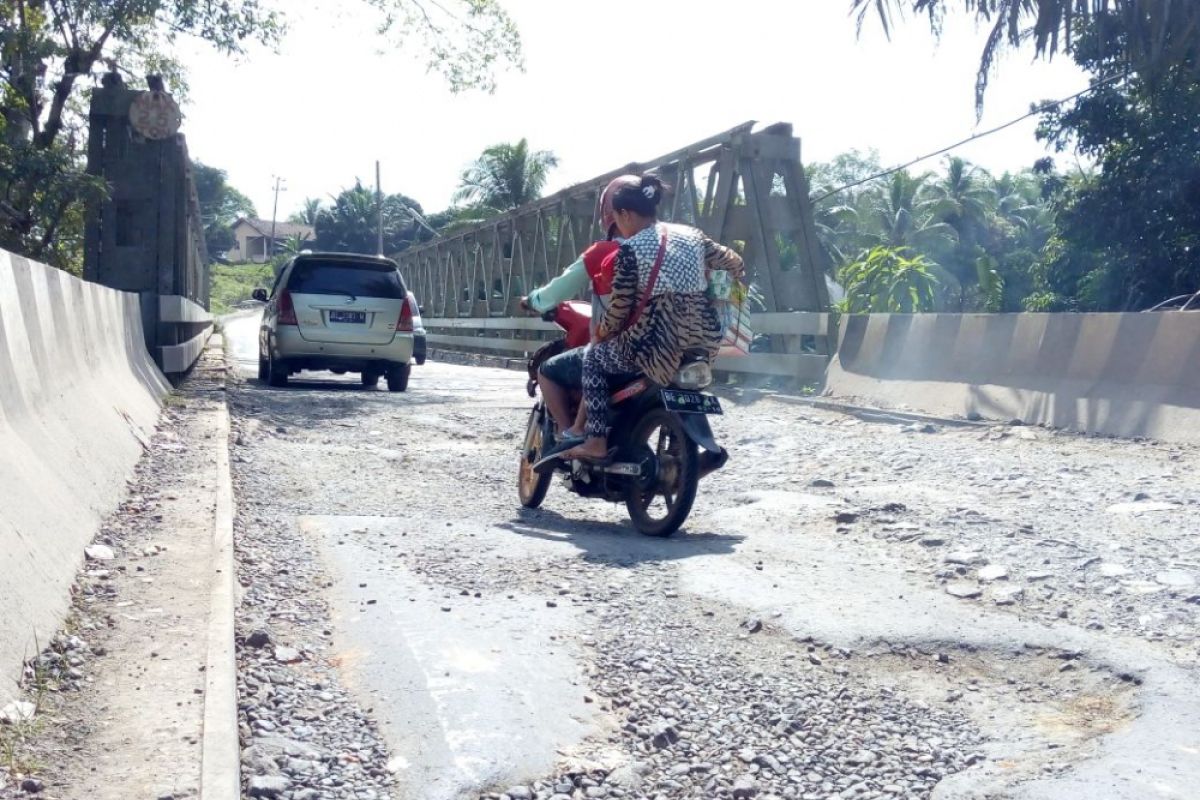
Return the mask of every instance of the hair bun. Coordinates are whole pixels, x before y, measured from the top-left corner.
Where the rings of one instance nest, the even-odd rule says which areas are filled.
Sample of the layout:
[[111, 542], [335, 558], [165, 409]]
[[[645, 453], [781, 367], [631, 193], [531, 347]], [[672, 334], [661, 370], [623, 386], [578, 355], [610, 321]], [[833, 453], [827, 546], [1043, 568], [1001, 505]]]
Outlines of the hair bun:
[[623, 176], [611, 182], [609, 186], [613, 189], [611, 197], [611, 207], [613, 211], [629, 210], [645, 217], [653, 217], [656, 213], [656, 209], [665, 195], [670, 189], [659, 176], [650, 171], [639, 176]]

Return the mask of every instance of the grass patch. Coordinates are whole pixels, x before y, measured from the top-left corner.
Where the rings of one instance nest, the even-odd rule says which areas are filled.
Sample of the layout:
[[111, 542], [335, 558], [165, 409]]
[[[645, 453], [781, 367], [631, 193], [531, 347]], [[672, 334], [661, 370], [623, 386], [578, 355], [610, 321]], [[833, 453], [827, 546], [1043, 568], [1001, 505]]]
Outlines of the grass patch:
[[251, 299], [251, 294], [255, 288], [271, 288], [275, 275], [271, 264], [240, 264], [234, 265], [212, 264], [211, 269], [212, 282], [211, 301], [211, 310], [214, 315], [228, 314], [236, 309], [237, 304]]
[[31, 754], [32, 741], [40, 735], [42, 728], [40, 720], [11, 723], [0, 723], [0, 770], [5, 770], [13, 777], [33, 774], [41, 770], [43, 765]]

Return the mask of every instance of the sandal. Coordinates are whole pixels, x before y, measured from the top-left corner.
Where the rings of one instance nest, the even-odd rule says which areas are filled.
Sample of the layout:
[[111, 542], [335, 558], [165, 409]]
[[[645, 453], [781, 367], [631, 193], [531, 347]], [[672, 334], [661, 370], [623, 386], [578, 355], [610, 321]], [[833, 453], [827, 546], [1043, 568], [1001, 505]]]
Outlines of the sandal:
[[582, 437], [577, 439], [570, 438], [560, 439], [551, 447], [543, 451], [542, 457], [531, 465], [532, 469], [539, 474], [543, 473], [547, 468], [552, 467], [555, 462], [559, 461], [562, 453], [574, 448], [583, 443], [584, 439]]

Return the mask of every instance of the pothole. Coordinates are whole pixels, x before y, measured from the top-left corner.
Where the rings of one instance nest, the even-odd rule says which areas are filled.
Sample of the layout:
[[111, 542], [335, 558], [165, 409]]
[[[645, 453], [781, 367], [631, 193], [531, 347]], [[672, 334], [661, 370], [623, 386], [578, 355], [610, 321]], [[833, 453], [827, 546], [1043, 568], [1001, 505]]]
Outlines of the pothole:
[[1128, 726], [1137, 718], [1137, 680], [1090, 664], [1077, 652], [1030, 647], [1018, 651], [1000, 652], [959, 645], [898, 646], [854, 660], [854, 668], [935, 706], [953, 707], [967, 716], [988, 740], [986, 773], [1003, 773], [1006, 784], [1034, 777], [1089, 757], [1094, 753], [1099, 740]]

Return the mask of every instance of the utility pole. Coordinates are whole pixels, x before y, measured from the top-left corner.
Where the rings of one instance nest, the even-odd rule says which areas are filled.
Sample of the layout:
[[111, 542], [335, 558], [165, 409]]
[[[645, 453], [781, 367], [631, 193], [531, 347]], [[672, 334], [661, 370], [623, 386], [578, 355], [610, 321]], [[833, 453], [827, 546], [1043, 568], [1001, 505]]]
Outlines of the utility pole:
[[275, 245], [276, 223], [278, 204], [278, 199], [280, 191], [286, 191], [280, 186], [286, 181], [278, 176], [274, 176], [275, 180], [274, 197], [274, 201], [269, 246], [264, 260], [269, 262], [274, 256]]
[[378, 230], [377, 231], [377, 255], [382, 257], [384, 253], [383, 212], [383, 197], [381, 189], [381, 170], [380, 163], [377, 159], [376, 164], [376, 203]]

